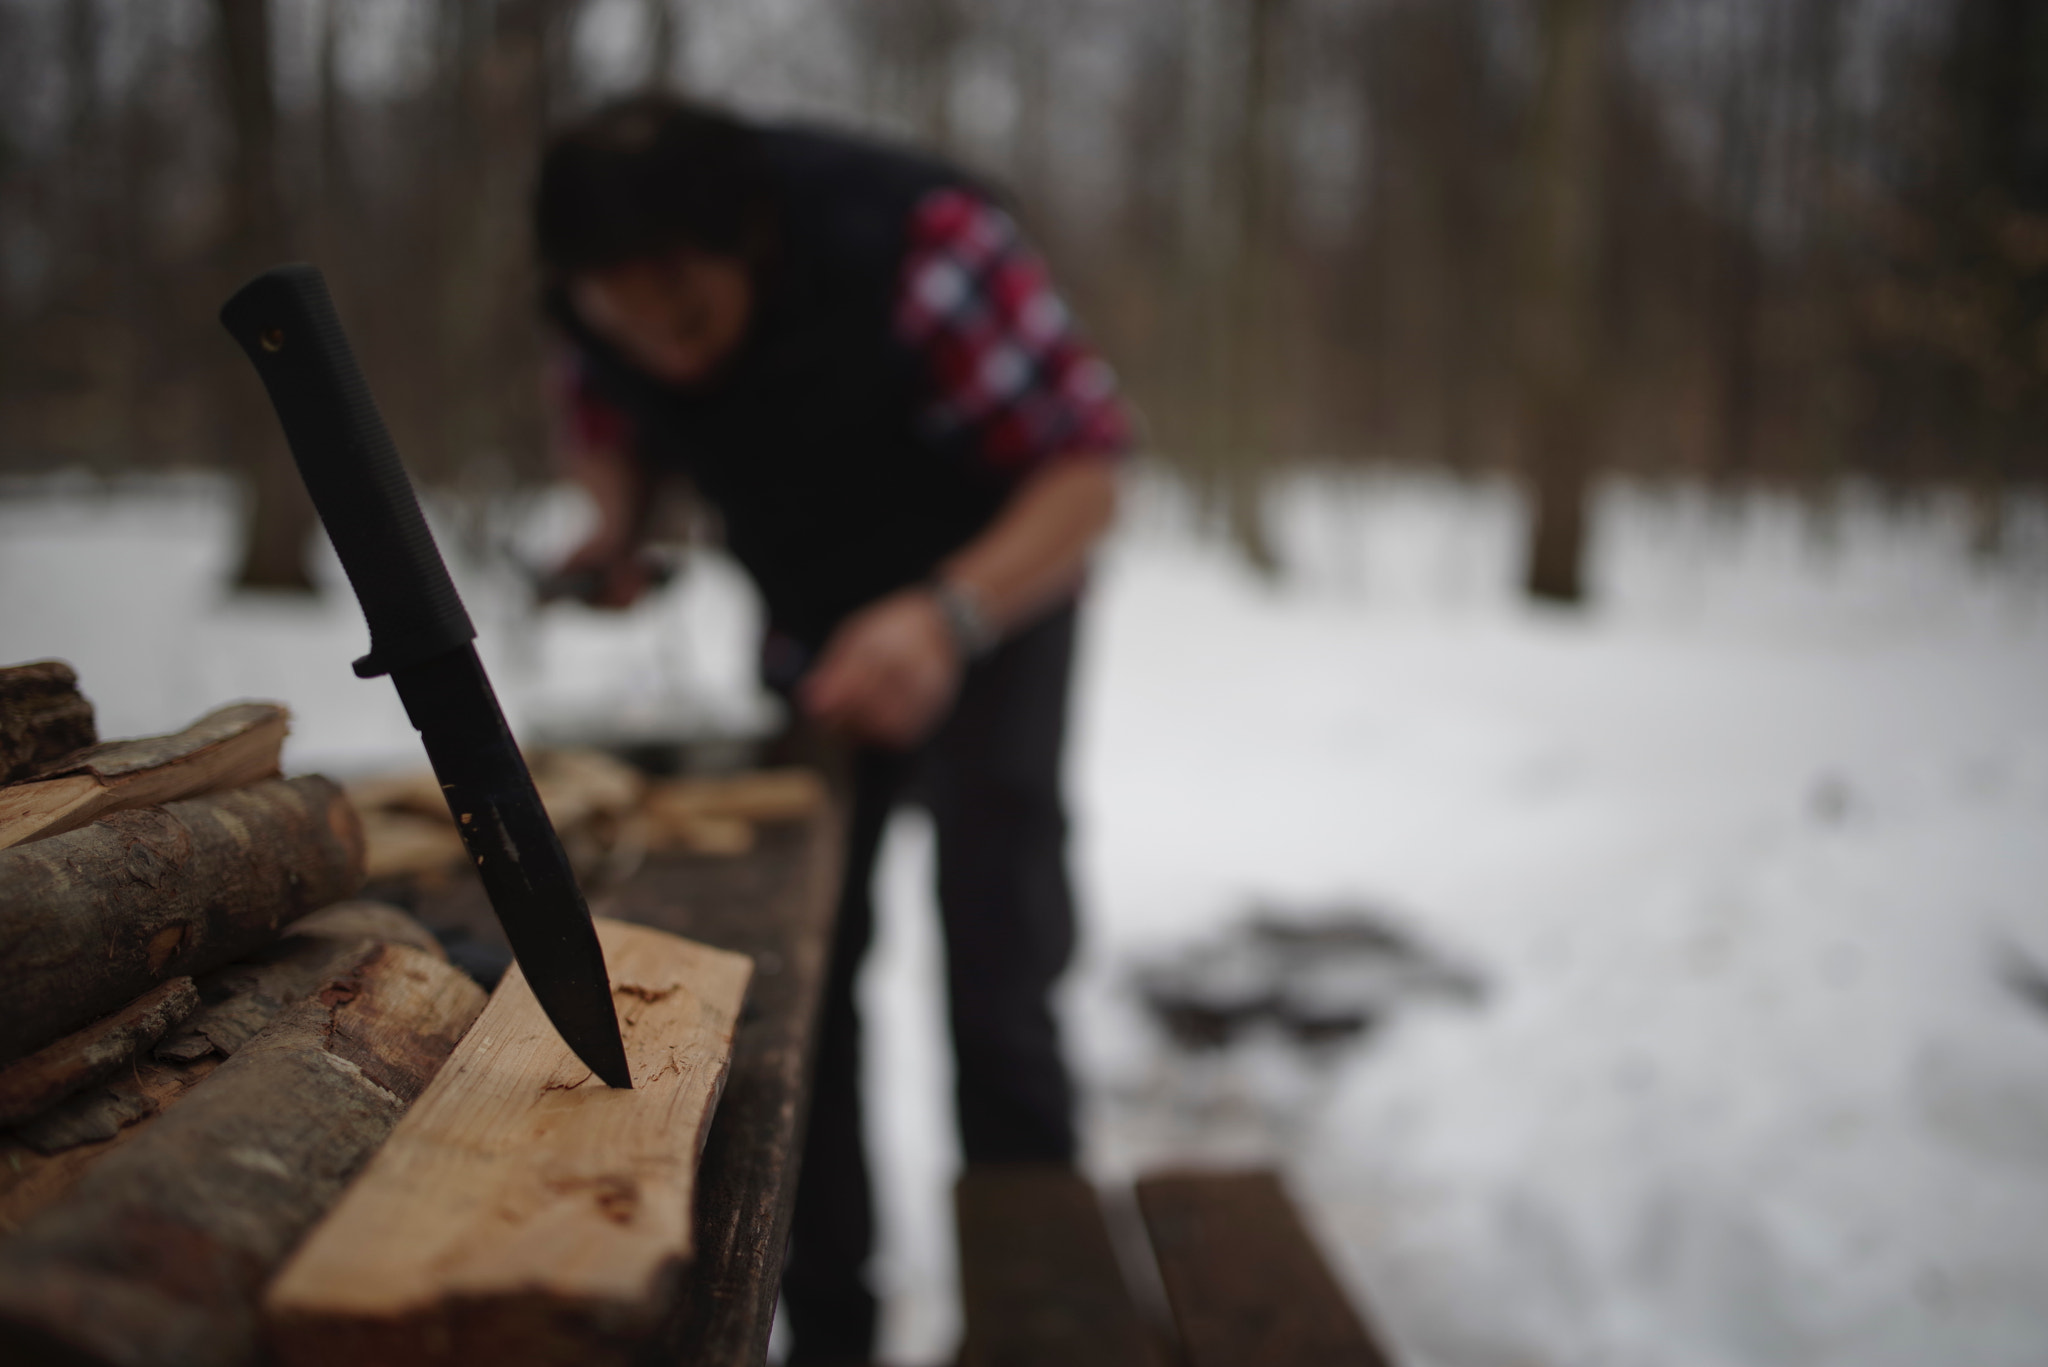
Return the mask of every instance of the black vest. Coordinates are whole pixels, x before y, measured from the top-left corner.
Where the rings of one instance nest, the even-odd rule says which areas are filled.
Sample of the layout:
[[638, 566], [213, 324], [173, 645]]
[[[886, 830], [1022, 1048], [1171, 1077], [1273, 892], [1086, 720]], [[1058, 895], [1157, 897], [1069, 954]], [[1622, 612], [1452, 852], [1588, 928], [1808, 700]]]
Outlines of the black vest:
[[771, 632], [784, 638], [766, 660], [772, 683], [786, 683], [806, 666], [836, 625], [857, 608], [930, 574], [938, 562], [986, 528], [1013, 486], [979, 459], [969, 430], [941, 437], [920, 428], [919, 415], [932, 393], [921, 356], [897, 337], [895, 325], [911, 212], [927, 191], [946, 186], [973, 187], [961, 172], [903, 151], [809, 129], [763, 128], [756, 132], [773, 202], [774, 234], [768, 257], [756, 272], [754, 313], [743, 341], [712, 381], [687, 387], [669, 386], [636, 370], [569, 316], [560, 319], [586, 354], [591, 388], [634, 422], [639, 454], [658, 470], [682, 471], [721, 514], [727, 546], [756, 582], [765, 599]]

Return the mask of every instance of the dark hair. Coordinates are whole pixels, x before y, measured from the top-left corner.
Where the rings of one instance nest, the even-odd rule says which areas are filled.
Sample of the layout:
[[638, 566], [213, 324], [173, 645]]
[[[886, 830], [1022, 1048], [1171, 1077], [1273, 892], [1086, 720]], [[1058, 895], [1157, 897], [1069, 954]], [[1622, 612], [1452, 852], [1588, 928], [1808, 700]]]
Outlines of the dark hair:
[[543, 157], [534, 204], [536, 236], [543, 268], [556, 280], [580, 270], [601, 269], [687, 247], [754, 260], [765, 248], [769, 212], [752, 129], [729, 115], [667, 96], [643, 94], [608, 105], [556, 135]]

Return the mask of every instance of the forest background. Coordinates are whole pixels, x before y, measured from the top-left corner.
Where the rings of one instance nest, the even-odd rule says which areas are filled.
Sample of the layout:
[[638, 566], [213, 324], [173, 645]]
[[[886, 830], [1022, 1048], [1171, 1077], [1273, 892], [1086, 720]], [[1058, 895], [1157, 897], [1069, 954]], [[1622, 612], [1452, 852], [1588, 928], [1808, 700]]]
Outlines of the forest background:
[[1970, 498], [1976, 552], [2000, 555], [2012, 505], [2048, 475], [2048, 10], [2020, 0], [605, 0], [0, 0], [0, 471], [225, 467], [246, 487], [244, 586], [305, 587], [310, 512], [256, 387], [212, 319], [219, 301], [256, 268], [294, 257], [323, 265], [407, 462], [428, 484], [481, 495], [545, 477], [547, 434], [525, 201], [546, 130], [609, 96], [658, 85], [768, 116], [829, 119], [942, 149], [1004, 186], [1148, 418], [1151, 448], [1184, 475], [1255, 563], [1273, 560], [1262, 503], [1271, 471], [1300, 461], [1401, 463], [1519, 474], [1531, 492], [1525, 586], [1542, 597], [1580, 597], [1588, 490], [1604, 472], [1800, 491], [1823, 531], [1837, 493], [1859, 479], [1905, 499], [1935, 488]]

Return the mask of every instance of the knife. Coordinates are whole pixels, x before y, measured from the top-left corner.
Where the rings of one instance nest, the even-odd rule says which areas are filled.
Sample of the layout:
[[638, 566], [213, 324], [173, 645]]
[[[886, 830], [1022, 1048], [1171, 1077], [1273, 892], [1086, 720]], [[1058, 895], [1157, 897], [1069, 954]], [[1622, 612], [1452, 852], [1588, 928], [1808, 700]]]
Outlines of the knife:
[[220, 320], [248, 356], [266, 387], [302, 477], [365, 614], [371, 650], [353, 666], [360, 678], [389, 674], [426, 751], [462, 838], [533, 994], [569, 1049], [604, 1082], [619, 1089], [632, 1086], [601, 948], [586, 903], [472, 643], [476, 634], [420, 510], [411, 484], [356, 362], [320, 272], [308, 264], [287, 264], [260, 273], [222, 305]]

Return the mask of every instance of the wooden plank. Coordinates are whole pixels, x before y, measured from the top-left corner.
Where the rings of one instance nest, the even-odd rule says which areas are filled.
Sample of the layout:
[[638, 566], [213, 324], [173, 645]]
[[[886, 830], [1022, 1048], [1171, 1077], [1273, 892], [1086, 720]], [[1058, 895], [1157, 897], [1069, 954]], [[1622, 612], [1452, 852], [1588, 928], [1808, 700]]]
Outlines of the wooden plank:
[[179, 734], [99, 744], [38, 771], [33, 780], [0, 788], [0, 849], [79, 828], [108, 813], [156, 805], [243, 786], [278, 775], [281, 747], [289, 728], [289, 714], [281, 705], [245, 702], [216, 710]]
[[11, 1125], [47, 1109], [131, 1061], [141, 1051], [198, 1008], [199, 995], [190, 977], [178, 977], [157, 986], [110, 1015], [0, 1070], [0, 1126]]
[[113, 815], [92, 825], [0, 852], [0, 1018], [0, 1063], [18, 1058], [113, 1011], [166, 978], [201, 974], [246, 953], [307, 912], [350, 895], [361, 884], [361, 830], [341, 790], [323, 777], [306, 776]]
[[0, 1244], [0, 1361], [114, 1364], [120, 1367], [229, 1367], [255, 1359], [258, 1297], [268, 1277], [384, 1138], [484, 1005], [482, 992], [457, 970], [413, 948], [372, 944], [346, 960], [320, 991], [279, 1017], [138, 1138], [90, 1169], [63, 1200], [47, 1207]]
[[1269, 1172], [1163, 1174], [1139, 1181], [1137, 1193], [1189, 1367], [1387, 1367], [1388, 1361], [1341, 1290], [1274, 1174]]
[[9, 783], [30, 773], [42, 765], [97, 743], [93, 705], [78, 692], [75, 671], [63, 661], [48, 660], [0, 669], [0, 783]]
[[1094, 1187], [1073, 1169], [1050, 1165], [1015, 1164], [972, 1167], [954, 1189], [966, 1334], [962, 1367], [1142, 1367], [1155, 1361], [1148, 1329], [1128, 1293]]
[[[738, 1030], [728, 1080], [697, 1172], [697, 1256], [667, 1321], [641, 1356], [645, 1364], [687, 1363], [695, 1367], [755, 1367], [764, 1362], [786, 1248], [807, 1105], [814, 1035], [839, 887], [843, 830], [835, 807], [825, 802], [797, 820], [762, 825], [757, 843], [743, 855], [656, 854], [618, 890], [592, 904], [601, 914], [656, 927], [752, 957], [756, 972]], [[503, 935], [472, 872], [418, 897], [411, 909], [425, 923], [466, 929], [479, 943], [503, 947]]]
[[746, 958], [638, 925], [598, 921], [635, 1087], [608, 1089], [566, 1049], [514, 966], [442, 1073], [334, 1211], [286, 1267], [266, 1298], [272, 1343], [281, 1360], [293, 1366], [491, 1362], [499, 1367], [624, 1361], [657, 1326], [690, 1255], [696, 1165], [722, 1087], [751, 966]]

